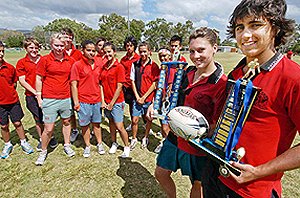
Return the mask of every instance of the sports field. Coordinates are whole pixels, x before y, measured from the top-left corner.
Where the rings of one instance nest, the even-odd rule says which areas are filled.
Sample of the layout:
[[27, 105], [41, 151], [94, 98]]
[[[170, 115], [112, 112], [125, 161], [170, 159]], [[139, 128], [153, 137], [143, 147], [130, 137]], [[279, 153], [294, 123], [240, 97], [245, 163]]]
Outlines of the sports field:
[[[72, 158], [68, 158], [63, 151], [63, 138], [61, 132], [61, 125], [58, 121], [55, 130], [55, 135], [59, 142], [59, 146], [53, 150], [50, 150], [47, 160], [43, 166], [37, 167], [34, 163], [38, 156], [38, 152], [28, 155], [24, 154], [19, 144], [19, 140], [13, 128], [11, 134], [14, 147], [13, 151], [9, 158], [5, 160], [0, 160], [0, 198], [23, 197], [102, 197], [108, 198], [113, 197], [124, 197], [128, 198], [137, 197], [141, 198], [154, 197], [166, 197], [155, 180], [154, 175], [155, 163], [156, 155], [153, 151], [159, 142], [160, 137], [155, 135], [150, 136], [150, 143], [147, 150], [143, 150], [137, 147], [132, 151], [130, 159], [122, 159], [117, 157], [122, 153], [121, 147], [114, 156], [107, 154], [100, 156], [96, 151], [96, 141], [93, 137], [92, 144], [92, 154], [90, 158], [86, 158], [82, 157], [84, 145], [81, 135], [73, 145], [73, 147], [76, 152], [76, 156]], [[283, 181], [283, 196], [289, 198], [300, 197], [300, 191], [299, 187], [300, 179], [300, 169], [285, 173]], [[36, 147], [38, 143], [38, 136], [35, 130], [34, 122], [31, 115], [27, 110], [24, 103], [24, 90], [19, 84], [18, 89], [19, 96], [26, 116], [22, 120], [26, 131], [26, 135], [32, 146]], [[180, 171], [172, 175], [178, 188], [177, 189], [177, 197], [182, 198], [189, 197], [189, 191], [191, 186], [188, 178], [181, 176]], [[218, 53], [215, 58], [224, 66], [226, 74], [242, 57], [242, 55], [231, 53]], [[24, 51], [19, 52], [7, 52], [4, 59], [11, 64], [15, 65], [18, 59], [24, 56]], [[105, 147], [107, 152], [111, 144], [107, 120], [102, 123], [102, 130]], [[159, 131], [159, 126], [155, 120], [152, 128], [155, 132]], [[140, 123], [139, 138], [141, 139], [143, 132], [142, 123]], [[300, 64], [300, 56], [294, 56], [293, 59]], [[125, 124], [127, 127], [128, 121], [128, 110], [125, 116]], [[157, 54], [153, 53], [152, 57], [157, 62]], [[0, 149], [4, 145], [3, 140], [0, 140]], [[294, 143], [300, 143], [299, 135]], [[119, 53], [118, 55], [119, 59], [125, 53]], [[187, 52], [184, 56], [189, 60]], [[119, 138], [118, 143], [123, 144]], [[42, 54], [48, 53], [44, 51]]]

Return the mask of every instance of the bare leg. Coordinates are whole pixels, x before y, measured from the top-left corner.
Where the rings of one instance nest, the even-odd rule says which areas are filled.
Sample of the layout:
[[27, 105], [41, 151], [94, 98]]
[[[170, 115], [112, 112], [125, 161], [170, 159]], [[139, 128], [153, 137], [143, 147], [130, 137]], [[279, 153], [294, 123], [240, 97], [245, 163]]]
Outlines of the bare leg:
[[172, 171], [164, 169], [158, 166], [157, 166], [155, 170], [155, 177], [165, 192], [167, 194], [168, 198], [176, 198], [176, 187], [174, 182], [170, 175], [171, 175]]
[[36, 130], [40, 138], [41, 138], [42, 134], [42, 133], [44, 130], [44, 124], [38, 123], [36, 123]]
[[193, 183], [191, 190], [190, 195], [191, 198], [201, 198], [203, 197], [203, 193], [202, 186], [200, 181], [194, 181], [194, 185]]
[[109, 125], [111, 137], [112, 142], [116, 142], [116, 127], [113, 119], [109, 119]]
[[47, 150], [47, 147], [50, 140], [52, 136], [54, 127], [54, 123], [45, 123], [44, 128], [44, 130], [41, 137], [42, 141], [42, 150]]
[[122, 122], [115, 123], [116, 126], [120, 134], [122, 139], [125, 146], [129, 146], [128, 134], [127, 133], [124, 127], [124, 126], [123, 122]]
[[19, 120], [18, 122], [14, 122], [13, 124], [15, 127], [17, 133], [20, 139], [20, 140], [24, 140], [26, 138], [24, 129], [22, 124]]
[[1, 134], [4, 141], [6, 143], [10, 141], [10, 135], [9, 128], [9, 124], [5, 125], [1, 125]]
[[82, 131], [82, 135], [85, 143], [88, 148], [90, 145], [90, 129], [88, 124], [87, 126], [83, 126], [81, 127]]
[[71, 131], [70, 118], [62, 118], [62, 122], [63, 122], [62, 130], [64, 138], [64, 143], [66, 144], [70, 144], [70, 135]]
[[92, 123], [93, 127], [93, 129], [95, 136], [97, 140], [97, 143], [100, 144], [102, 143], [102, 134], [101, 130], [100, 123]]
[[132, 119], [132, 133], [133, 139], [135, 139], [137, 135], [138, 129], [138, 125], [139, 117], [137, 116], [133, 116]]

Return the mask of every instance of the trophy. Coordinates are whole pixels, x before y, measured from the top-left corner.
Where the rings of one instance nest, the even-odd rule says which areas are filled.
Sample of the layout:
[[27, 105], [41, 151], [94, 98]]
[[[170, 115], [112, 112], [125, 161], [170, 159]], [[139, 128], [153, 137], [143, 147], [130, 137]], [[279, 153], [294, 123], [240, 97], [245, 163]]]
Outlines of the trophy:
[[198, 137], [189, 140], [192, 145], [197, 148], [206, 153], [208, 157], [220, 164], [219, 171], [222, 176], [227, 177], [230, 175], [229, 170], [238, 176], [241, 174], [241, 171], [230, 164], [229, 161], [234, 161], [239, 162], [241, 158], [245, 155], [246, 150], [242, 147], [237, 150], [234, 149], [238, 141], [242, 131], [242, 128], [246, 120], [257, 95], [258, 95], [260, 89], [254, 86], [253, 85], [251, 80], [260, 72], [259, 65], [256, 59], [248, 64], [249, 69], [247, 73], [240, 79], [236, 81], [229, 80], [230, 88], [229, 95], [228, 95], [222, 112], [218, 120], [216, 127], [212, 136], [210, 137]]
[[[157, 117], [158, 119], [165, 120], [167, 119], [167, 115], [172, 108], [176, 107], [176, 106], [178, 98], [178, 92], [181, 82], [184, 71], [188, 64], [189, 63], [178, 61], [180, 55], [180, 51], [177, 47], [174, 52], [173, 57], [171, 62], [162, 62], [161, 65], [161, 69], [158, 83], [154, 101], [154, 117]], [[176, 69], [174, 79], [172, 84], [169, 84], [170, 70], [172, 69]]]

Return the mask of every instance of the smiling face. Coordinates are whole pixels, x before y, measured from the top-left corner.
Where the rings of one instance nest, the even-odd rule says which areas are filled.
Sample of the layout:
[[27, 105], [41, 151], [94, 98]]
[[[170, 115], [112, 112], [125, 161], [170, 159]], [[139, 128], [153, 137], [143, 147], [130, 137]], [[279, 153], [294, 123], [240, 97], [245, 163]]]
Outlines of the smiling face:
[[52, 39], [51, 46], [53, 52], [55, 56], [59, 57], [63, 56], [65, 47], [65, 42], [61, 39], [57, 38], [53, 38], [55, 39]]
[[139, 52], [141, 60], [145, 62], [146, 60], [147, 62], [149, 55], [150, 57], [150, 52], [147, 46], [145, 45], [141, 45], [143, 46], [139, 46]]
[[95, 57], [96, 53], [95, 45], [93, 44], [87, 44], [83, 50], [83, 55], [89, 60], [91, 60]]
[[173, 55], [174, 51], [175, 53], [176, 47], [179, 51], [182, 47], [180, 43], [180, 41], [171, 41], [170, 44], [170, 50]]
[[33, 58], [33, 59], [37, 57], [39, 52], [39, 46], [38, 46], [33, 43], [31, 43], [31, 44], [27, 46], [25, 50], [26, 50], [27, 54], [32, 58]]
[[116, 55], [116, 52], [111, 48], [113, 47], [109, 45], [104, 47], [105, 56], [106, 56], [108, 61], [113, 61]]
[[190, 54], [190, 58], [191, 60], [195, 65], [197, 69], [205, 70], [211, 66], [214, 66], [213, 57], [216, 52], [217, 52], [217, 46], [216, 44], [212, 46], [210, 42], [205, 38], [201, 37], [198, 37], [198, 38], [190, 40], [189, 48]]
[[134, 45], [130, 42], [126, 43], [126, 46], [125, 47], [128, 54], [132, 54], [134, 51]]
[[235, 30], [236, 40], [239, 47], [246, 56], [247, 58], [247, 63], [257, 58], [259, 63], [263, 63], [270, 59], [275, 53], [274, 42], [275, 34], [269, 21], [266, 20], [261, 17], [257, 18], [248, 16], [243, 19], [237, 20]]

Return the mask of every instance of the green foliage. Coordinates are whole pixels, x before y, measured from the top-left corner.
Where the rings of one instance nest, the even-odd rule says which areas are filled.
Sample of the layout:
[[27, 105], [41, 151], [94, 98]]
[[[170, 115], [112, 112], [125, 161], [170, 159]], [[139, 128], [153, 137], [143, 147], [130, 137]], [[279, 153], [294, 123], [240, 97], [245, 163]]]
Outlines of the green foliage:
[[22, 48], [23, 45], [24, 35], [22, 34], [18, 35], [13, 35], [9, 37], [5, 40], [5, 43], [7, 47], [18, 47]]

